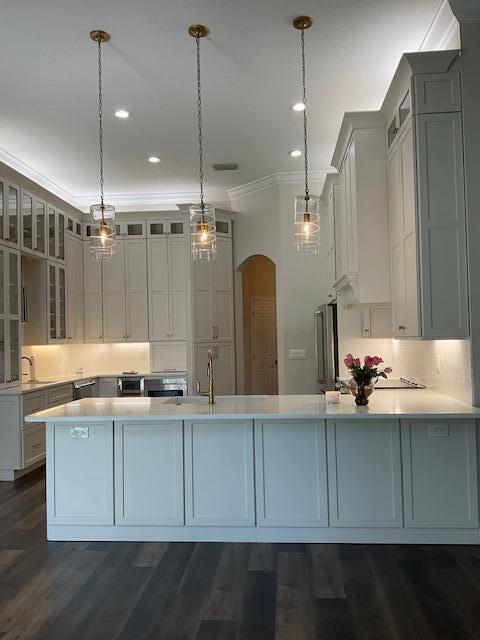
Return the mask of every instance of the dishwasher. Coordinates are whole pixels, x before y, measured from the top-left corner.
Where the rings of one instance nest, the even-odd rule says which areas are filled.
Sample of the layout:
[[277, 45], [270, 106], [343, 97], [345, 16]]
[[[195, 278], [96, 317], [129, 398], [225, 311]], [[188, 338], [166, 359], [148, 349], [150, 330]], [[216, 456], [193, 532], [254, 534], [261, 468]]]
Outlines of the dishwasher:
[[87, 379], [73, 382], [74, 392], [74, 400], [77, 400], [85, 398], [92, 398], [97, 396], [97, 383], [96, 379]]

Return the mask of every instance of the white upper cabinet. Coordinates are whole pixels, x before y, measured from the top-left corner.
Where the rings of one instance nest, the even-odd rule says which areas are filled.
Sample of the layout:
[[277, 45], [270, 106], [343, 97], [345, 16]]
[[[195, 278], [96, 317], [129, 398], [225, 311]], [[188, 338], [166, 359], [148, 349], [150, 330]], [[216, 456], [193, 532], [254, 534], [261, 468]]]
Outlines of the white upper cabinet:
[[83, 342], [84, 338], [84, 295], [83, 266], [83, 243], [81, 239], [75, 235], [68, 234], [66, 241], [66, 286], [67, 342]]
[[18, 186], [11, 183], [0, 177], [0, 242], [4, 242], [14, 246], [18, 246], [20, 238], [19, 233], [20, 223], [19, 225], [20, 213], [20, 190]]
[[66, 217], [64, 213], [58, 210], [51, 205], [47, 205], [48, 254], [48, 257], [53, 260], [65, 261], [66, 231]]
[[126, 323], [125, 257], [125, 242], [121, 240], [117, 240], [117, 247], [114, 256], [110, 259], [102, 262], [103, 298], [103, 342], [124, 342], [127, 336]]
[[228, 341], [234, 340], [233, 286], [232, 243], [230, 238], [217, 237], [217, 253], [212, 261], [198, 260], [193, 263], [194, 332], [194, 338], [196, 342]]
[[97, 342], [101, 342], [103, 338], [103, 315], [102, 292], [102, 262], [91, 258], [90, 241], [83, 241], [84, 269], [84, 290], [85, 324], [85, 343]]
[[66, 295], [66, 272], [65, 267], [52, 261], [47, 261], [47, 290], [48, 294], [47, 317], [47, 343], [62, 343], [67, 341], [66, 310], [67, 306]]
[[18, 384], [20, 377], [20, 255], [18, 251], [0, 246], [0, 387]]
[[[149, 339], [156, 342], [178, 340], [184, 341], [187, 337], [187, 285], [189, 258], [187, 251], [187, 241], [183, 234], [183, 222], [148, 222], [148, 233], [149, 237], [147, 241], [149, 290]], [[173, 233], [169, 230], [174, 224], [177, 232]]]
[[387, 159], [388, 177], [394, 337], [464, 338], [469, 336], [466, 243], [466, 220], [464, 190], [463, 144], [460, 81], [456, 51], [408, 54], [403, 57], [381, 110], [389, 123], [387, 139], [389, 146]]
[[147, 253], [145, 240], [139, 239], [135, 239], [134, 236], [128, 236], [129, 239], [125, 242], [125, 277], [126, 299], [126, 324], [127, 336], [126, 340], [129, 342], [144, 342], [148, 341], [148, 298], [147, 275]]
[[335, 256], [330, 258], [335, 267], [334, 290], [342, 291], [346, 303], [383, 304], [391, 302], [386, 168], [385, 120], [379, 112], [345, 113], [331, 165], [338, 169], [339, 194], [335, 193], [335, 187], [331, 187], [332, 193], [327, 192], [324, 196], [332, 210], [330, 214], [334, 220]]

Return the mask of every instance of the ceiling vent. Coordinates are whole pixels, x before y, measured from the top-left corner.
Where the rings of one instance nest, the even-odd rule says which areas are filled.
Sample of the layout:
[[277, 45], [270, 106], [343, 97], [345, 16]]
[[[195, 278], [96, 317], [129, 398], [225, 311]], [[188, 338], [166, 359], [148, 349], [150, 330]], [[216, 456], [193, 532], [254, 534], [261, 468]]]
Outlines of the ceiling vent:
[[234, 171], [238, 170], [238, 164], [236, 163], [225, 163], [221, 164], [213, 164], [213, 169], [217, 171]]

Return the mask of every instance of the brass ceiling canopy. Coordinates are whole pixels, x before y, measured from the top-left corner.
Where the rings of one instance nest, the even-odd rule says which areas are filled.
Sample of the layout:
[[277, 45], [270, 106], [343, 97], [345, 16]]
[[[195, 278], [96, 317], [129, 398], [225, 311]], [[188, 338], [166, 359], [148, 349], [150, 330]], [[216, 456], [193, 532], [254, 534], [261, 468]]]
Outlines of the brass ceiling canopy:
[[106, 31], [100, 30], [96, 29], [98, 30], [92, 30], [90, 33], [90, 38], [94, 41], [98, 43], [103, 43], [108, 42], [111, 38], [111, 37]]
[[299, 16], [293, 20], [293, 26], [297, 29], [303, 29], [301, 30], [307, 29], [311, 26], [313, 21], [310, 17], [306, 16]]
[[209, 30], [206, 26], [198, 24], [194, 24], [194, 25], [189, 26], [188, 31], [189, 35], [196, 38], [202, 38], [208, 36], [209, 32]]

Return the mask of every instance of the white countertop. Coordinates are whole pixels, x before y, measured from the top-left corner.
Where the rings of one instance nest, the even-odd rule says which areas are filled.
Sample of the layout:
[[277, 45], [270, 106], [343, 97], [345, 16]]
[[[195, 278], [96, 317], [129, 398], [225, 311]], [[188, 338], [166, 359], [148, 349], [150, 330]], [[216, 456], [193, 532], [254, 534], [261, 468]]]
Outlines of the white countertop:
[[38, 382], [30, 383], [26, 382], [15, 386], [0, 389], [0, 395], [19, 395], [30, 392], [43, 390], [49, 388], [82, 380], [102, 378], [133, 377], [139, 376], [149, 378], [172, 377], [184, 377], [188, 374], [184, 371], [145, 372], [132, 373], [114, 372], [110, 372], [104, 373], [96, 373], [66, 374], [61, 376], [47, 377]]
[[305, 418], [324, 418], [361, 419], [389, 417], [408, 418], [480, 418], [480, 409], [428, 390], [384, 390], [373, 394], [368, 407], [356, 407], [353, 396], [342, 396], [339, 404], [326, 404], [324, 395], [232, 396], [218, 397], [215, 405], [209, 406], [204, 398], [193, 399], [177, 405], [172, 398], [100, 398], [84, 399], [39, 412], [26, 418], [26, 422], [92, 422], [101, 420], [116, 421], [152, 421], [177, 419], [184, 420], [208, 418], [223, 419], [256, 419], [268, 417]]

